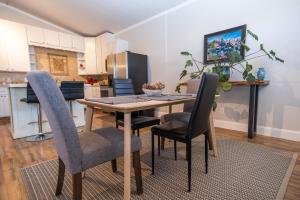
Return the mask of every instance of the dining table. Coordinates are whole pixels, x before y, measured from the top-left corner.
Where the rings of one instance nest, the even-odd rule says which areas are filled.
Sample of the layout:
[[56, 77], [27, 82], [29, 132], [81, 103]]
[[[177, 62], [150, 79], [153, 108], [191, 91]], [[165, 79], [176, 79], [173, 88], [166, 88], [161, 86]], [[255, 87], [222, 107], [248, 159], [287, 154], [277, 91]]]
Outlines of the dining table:
[[[179, 95], [164, 95], [160, 97], [149, 97], [145, 95], [136, 95], [116, 97], [109, 97], [89, 99], [82, 99], [76, 100], [81, 104], [86, 105], [85, 118], [85, 122], [84, 131], [88, 132], [92, 130], [93, 117], [95, 109], [99, 108], [108, 112], [120, 112], [124, 113], [124, 199], [129, 200], [131, 197], [131, 186], [130, 182], [131, 164], [131, 133], [132, 135], [131, 126], [131, 113], [137, 111], [149, 109], [153, 109], [163, 107], [169, 107], [169, 113], [173, 112], [172, 111], [172, 106], [191, 102], [195, 101], [196, 97], [195, 95], [185, 94]], [[215, 130], [213, 120], [213, 112], [211, 112], [209, 119], [209, 140], [210, 148], [213, 152], [213, 156], [217, 156], [217, 146], [216, 141]]]

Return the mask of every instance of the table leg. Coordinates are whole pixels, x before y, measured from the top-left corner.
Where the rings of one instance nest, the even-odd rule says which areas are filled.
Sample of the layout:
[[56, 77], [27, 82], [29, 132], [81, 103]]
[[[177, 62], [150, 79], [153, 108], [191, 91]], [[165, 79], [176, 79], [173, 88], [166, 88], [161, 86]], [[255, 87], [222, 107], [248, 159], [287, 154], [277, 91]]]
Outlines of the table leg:
[[213, 112], [212, 110], [209, 116], [209, 145], [210, 147], [213, 151], [213, 155], [216, 156], [217, 156], [217, 146], [216, 137], [215, 130], [214, 121]]
[[85, 122], [84, 131], [87, 132], [91, 131], [92, 130], [92, 126], [93, 118], [94, 108], [90, 106], [87, 106], [85, 114]]
[[[163, 150], [165, 146], [165, 139], [166, 138], [162, 137], [161, 142], [161, 149]], [[172, 113], [172, 105], [169, 105], [169, 114]]]
[[255, 96], [255, 105], [254, 120], [254, 132], [258, 131], [257, 130], [257, 117], [258, 103], [259, 88], [259, 85], [256, 85], [255, 92], [256, 93]]
[[124, 198], [125, 200], [129, 200], [131, 196], [131, 185], [130, 180], [131, 162], [131, 114], [130, 112], [128, 113], [124, 113]]
[[255, 136], [256, 126], [255, 124], [257, 111], [256, 112], [257, 107], [257, 103], [256, 101], [258, 100], [257, 93], [258, 93], [257, 89], [255, 85], [251, 85], [250, 88], [250, 93], [249, 106], [249, 110], [248, 127], [248, 138], [252, 139]]

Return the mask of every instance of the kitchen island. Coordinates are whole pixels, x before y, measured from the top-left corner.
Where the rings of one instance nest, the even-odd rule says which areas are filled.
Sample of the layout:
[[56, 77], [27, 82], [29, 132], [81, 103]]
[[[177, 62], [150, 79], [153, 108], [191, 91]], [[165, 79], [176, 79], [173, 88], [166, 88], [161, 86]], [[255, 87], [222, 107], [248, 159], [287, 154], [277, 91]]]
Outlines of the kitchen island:
[[[34, 103], [29, 103], [23, 102], [20, 100], [27, 97], [27, 83], [21, 84], [11, 84], [8, 86], [9, 92], [9, 102], [10, 106], [11, 120], [11, 132], [14, 139], [36, 135], [38, 134], [38, 105]], [[75, 101], [71, 101], [72, 107], [72, 111], [73, 117], [76, 127], [84, 126], [85, 122], [84, 117], [84, 106], [80, 104]], [[52, 132], [45, 114], [42, 110], [42, 132], [45, 133]], [[70, 102], [66, 105], [70, 106]]]

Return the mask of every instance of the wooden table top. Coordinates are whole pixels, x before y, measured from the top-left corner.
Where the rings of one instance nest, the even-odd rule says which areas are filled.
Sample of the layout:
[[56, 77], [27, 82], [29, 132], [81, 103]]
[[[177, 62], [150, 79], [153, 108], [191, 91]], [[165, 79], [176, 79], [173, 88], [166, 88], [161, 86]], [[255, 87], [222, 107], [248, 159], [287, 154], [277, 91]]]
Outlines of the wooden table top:
[[[250, 83], [246, 81], [230, 81], [228, 82], [235, 86], [248, 86], [255, 85], [264, 86], [269, 85], [270, 81], [269, 80], [265, 80], [263, 81], [257, 81], [253, 83]], [[180, 83], [180, 85], [185, 86], [187, 85], [187, 82], [182, 82], [184, 83]]]
[[253, 83], [250, 83], [246, 81], [230, 81], [228, 82], [235, 86], [249, 86], [253, 85], [264, 86], [269, 85], [270, 81], [269, 80], [265, 80], [263, 81], [257, 81]]
[[136, 111], [143, 110], [160, 107], [173, 105], [186, 103], [191, 102], [195, 100], [195, 97], [189, 97], [184, 99], [178, 100], [166, 101], [162, 101], [152, 100], [148, 101], [131, 103], [117, 104], [106, 104], [84, 99], [82, 99], [76, 100], [81, 104], [82, 104], [86, 105], [90, 107], [97, 107], [102, 108], [108, 111], [114, 112], [116, 111], [128, 113], [128, 112], [132, 112]]

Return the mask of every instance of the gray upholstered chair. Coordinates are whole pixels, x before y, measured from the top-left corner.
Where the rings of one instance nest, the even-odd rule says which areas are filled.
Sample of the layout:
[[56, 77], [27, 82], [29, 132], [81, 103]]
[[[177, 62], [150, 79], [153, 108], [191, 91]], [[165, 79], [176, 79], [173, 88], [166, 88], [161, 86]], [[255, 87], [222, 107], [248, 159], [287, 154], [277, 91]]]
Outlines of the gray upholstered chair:
[[[79, 135], [75, 126], [73, 119], [62, 94], [55, 82], [47, 72], [31, 72], [27, 74], [27, 78], [36, 95], [39, 100], [44, 111], [47, 117], [54, 136], [54, 141], [59, 159], [59, 164], [58, 179], [56, 191], [56, 195], [61, 194], [64, 180], [65, 168], [72, 174], [73, 186], [73, 199], [78, 200], [82, 199], [82, 179], [81, 172], [88, 169], [108, 161], [112, 161], [112, 168], [114, 172], [117, 170], [116, 162], [116, 158], [123, 155], [123, 132], [117, 128], [109, 127], [96, 130], [92, 132], [86, 132]], [[134, 161], [135, 175], [138, 195], [142, 193], [142, 184], [140, 160], [140, 156], [141, 142], [139, 137], [135, 136], [131, 136], [132, 144], [131, 150], [132, 149]]]

